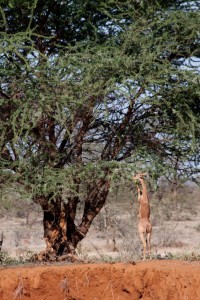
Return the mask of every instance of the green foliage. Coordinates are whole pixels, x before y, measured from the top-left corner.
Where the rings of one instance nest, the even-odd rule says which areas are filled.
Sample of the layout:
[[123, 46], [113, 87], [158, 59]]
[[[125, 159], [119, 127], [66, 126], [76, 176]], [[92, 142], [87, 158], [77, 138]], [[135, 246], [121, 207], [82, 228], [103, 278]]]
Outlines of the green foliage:
[[26, 254], [25, 252], [24, 256], [17, 257], [13, 257], [9, 256], [7, 252], [3, 251], [1, 251], [0, 254], [0, 265], [3, 266], [8, 266], [21, 265], [26, 264], [31, 261], [31, 256], [32, 258], [33, 254], [31, 251], [26, 251]]
[[168, 1], [86, 1], [19, 1], [1, 1], [1, 15], [0, 74], [1, 78], [0, 93], [1, 118], [0, 129], [1, 133], [0, 144], [1, 160], [0, 164], [1, 186], [16, 182], [25, 189], [29, 195], [45, 195], [57, 193], [64, 189], [71, 196], [80, 195], [79, 185], [85, 194], [84, 185], [90, 188], [91, 182], [96, 184], [101, 180], [121, 180], [130, 177], [132, 172], [139, 170], [148, 170], [152, 178], [156, 180], [160, 175], [175, 176], [186, 178], [194, 175], [195, 180], [199, 167], [198, 163], [200, 103], [199, 98], [199, 33], [200, 21], [198, 7], [198, 2]]
[[190, 261], [199, 261], [200, 259], [200, 255], [195, 253], [187, 254], [188, 253], [177, 254], [173, 254], [170, 252], [169, 252], [165, 254], [162, 258], [160, 254], [153, 256], [153, 259], [160, 260], [173, 260]]

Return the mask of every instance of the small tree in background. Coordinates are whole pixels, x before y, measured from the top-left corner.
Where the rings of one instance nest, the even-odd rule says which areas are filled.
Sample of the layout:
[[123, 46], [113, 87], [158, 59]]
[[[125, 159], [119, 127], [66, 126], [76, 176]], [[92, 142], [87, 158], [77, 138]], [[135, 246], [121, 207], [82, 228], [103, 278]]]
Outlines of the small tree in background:
[[[96, 1], [6, 1], [1, 1], [1, 26], [0, 71], [1, 76], [0, 95], [1, 137], [0, 141], [1, 169], [1, 187], [15, 186], [26, 197], [30, 197], [43, 208], [44, 216], [44, 234], [48, 247], [45, 256], [51, 259], [52, 252], [56, 257], [75, 252], [77, 245], [86, 235], [93, 220], [105, 203], [111, 183], [116, 179], [128, 176], [138, 168], [148, 170], [153, 178], [166, 174], [172, 174], [174, 169], [181, 176], [196, 179], [198, 170], [199, 122], [200, 113], [199, 90], [199, 33], [200, 21], [197, 2], [171, 1]], [[85, 205], [80, 223], [76, 222], [77, 205], [80, 201]], [[178, 159], [179, 164], [173, 164]]]

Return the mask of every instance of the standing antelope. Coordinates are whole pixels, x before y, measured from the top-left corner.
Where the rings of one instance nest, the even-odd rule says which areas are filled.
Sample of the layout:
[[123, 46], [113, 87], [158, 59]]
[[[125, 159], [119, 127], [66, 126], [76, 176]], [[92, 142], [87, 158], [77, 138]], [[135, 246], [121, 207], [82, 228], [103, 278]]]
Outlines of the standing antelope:
[[150, 259], [151, 259], [151, 243], [150, 245], [151, 240], [152, 226], [150, 220], [150, 206], [149, 199], [147, 191], [147, 188], [144, 179], [146, 173], [141, 173], [143, 174], [138, 174], [132, 178], [135, 180], [139, 180], [141, 184], [141, 189], [138, 185], [138, 199], [140, 204], [139, 209], [139, 219], [138, 228], [139, 234], [143, 244], [143, 260], [147, 259], [146, 258], [147, 247], [148, 245], [148, 251]]

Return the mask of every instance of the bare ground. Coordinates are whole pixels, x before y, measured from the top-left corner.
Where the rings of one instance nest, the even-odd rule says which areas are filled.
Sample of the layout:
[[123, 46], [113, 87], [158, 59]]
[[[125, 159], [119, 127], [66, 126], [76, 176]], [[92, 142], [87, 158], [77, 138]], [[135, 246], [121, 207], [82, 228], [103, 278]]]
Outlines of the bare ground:
[[[77, 251], [80, 258], [94, 263], [73, 265], [69, 263], [65, 263], [58, 265], [15, 267], [8, 268], [1, 266], [0, 271], [0, 300], [79, 300], [100, 300], [104, 299], [121, 300], [131, 299], [158, 300], [198, 300], [200, 293], [200, 262], [178, 261], [174, 259], [181, 257], [185, 260], [200, 260], [200, 189], [189, 189], [189, 195], [183, 191], [177, 199], [170, 198], [160, 199], [155, 197], [151, 199], [151, 218], [153, 226], [152, 247], [153, 261], [141, 262], [142, 247], [137, 232], [137, 218], [138, 204], [136, 200], [117, 202], [110, 201], [105, 210], [103, 209], [95, 220], [87, 236], [79, 245]], [[33, 209], [27, 211], [27, 216], [6, 215], [0, 218], [0, 228], [4, 232], [3, 253], [7, 252], [9, 256], [25, 258], [45, 248], [43, 238], [42, 215]], [[132, 195], [126, 195], [130, 200]], [[118, 199], [125, 197], [121, 194]]]
[[0, 269], [0, 300], [6, 300], [18, 299], [25, 300], [76, 300], [129, 300], [127, 299], [135, 300], [139, 299], [148, 300], [198, 300], [200, 293], [200, 262], [160, 261], [155, 261], [148, 262], [140, 262], [135, 265], [130, 263], [98, 264], [87, 264], [75, 265], [53, 266], [20, 267], [16, 268]]

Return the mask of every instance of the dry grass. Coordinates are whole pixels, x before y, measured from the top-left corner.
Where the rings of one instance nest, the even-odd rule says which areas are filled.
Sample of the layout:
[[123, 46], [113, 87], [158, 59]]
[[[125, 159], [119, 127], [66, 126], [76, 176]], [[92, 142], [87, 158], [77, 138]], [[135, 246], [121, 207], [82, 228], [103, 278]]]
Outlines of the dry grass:
[[[79, 258], [90, 261], [92, 255], [96, 260], [107, 261], [130, 261], [140, 259], [142, 254], [142, 246], [138, 236], [137, 228], [139, 203], [138, 202], [136, 193], [128, 187], [122, 189], [116, 190], [110, 193], [106, 207], [102, 209], [92, 225], [87, 237], [79, 244], [77, 251]], [[151, 210], [151, 219], [153, 226], [152, 245], [154, 254], [164, 252], [166, 248], [175, 248], [183, 250], [188, 247], [192, 248], [191, 253], [196, 246], [196, 250], [200, 249], [200, 242], [197, 246], [198, 235], [200, 230], [200, 205], [199, 200], [200, 192], [200, 188], [190, 185], [185, 185], [179, 184], [176, 193], [172, 191], [170, 186], [164, 185], [156, 192], [150, 194]], [[40, 251], [45, 247], [43, 239], [42, 214], [38, 211], [39, 206], [32, 207], [28, 202], [26, 208], [24, 202], [19, 199], [19, 202], [12, 199], [13, 208], [9, 211], [9, 205], [5, 210], [5, 202], [0, 200], [0, 207], [4, 213], [4, 219], [0, 219], [1, 228], [6, 232], [3, 248], [7, 250], [9, 255], [11, 250], [15, 249], [15, 253], [20, 257], [25, 257], [29, 251]], [[27, 213], [21, 218], [16, 218], [24, 208]], [[35, 246], [39, 244], [40, 248], [36, 250]]]
[[197, 232], [200, 232], [200, 223], [194, 227]]
[[23, 281], [20, 273], [19, 277], [19, 281], [17, 286], [13, 294], [13, 300], [19, 299], [23, 299], [22, 298], [24, 294], [24, 286]]
[[[199, 187], [191, 185], [183, 185], [181, 184], [177, 186], [176, 194], [172, 191], [170, 186], [161, 187], [156, 193], [152, 194], [150, 198], [151, 204], [151, 219], [153, 226], [152, 244], [154, 252], [165, 251], [165, 248], [176, 248], [182, 249], [194, 246], [198, 248], [196, 241], [196, 233], [200, 231], [200, 224], [193, 225], [200, 217], [199, 209], [200, 205], [199, 201], [200, 191]], [[94, 226], [96, 231], [101, 233], [97, 236], [102, 239], [112, 241], [114, 236], [116, 242], [116, 246], [121, 260], [131, 261], [133, 259], [139, 259], [141, 256], [142, 246], [137, 233], [137, 226], [138, 220], [137, 215], [139, 206], [136, 195], [134, 196], [132, 191], [128, 190], [124, 192], [124, 200], [121, 192], [111, 195], [107, 207], [107, 217], [109, 220], [109, 226], [105, 227], [105, 221], [106, 215], [104, 211], [97, 217]], [[114, 234], [113, 232], [113, 228], [115, 228]]]
[[63, 292], [64, 299], [62, 300], [66, 300], [67, 298], [67, 296], [69, 292], [69, 284], [67, 278], [65, 277], [60, 283], [60, 287], [62, 294]]

